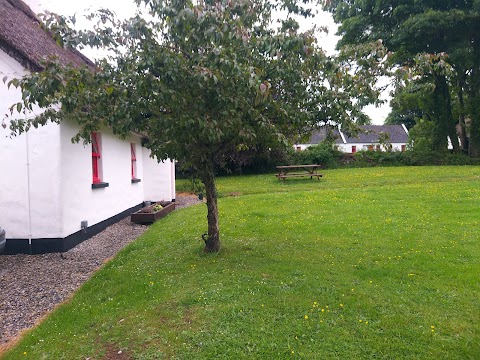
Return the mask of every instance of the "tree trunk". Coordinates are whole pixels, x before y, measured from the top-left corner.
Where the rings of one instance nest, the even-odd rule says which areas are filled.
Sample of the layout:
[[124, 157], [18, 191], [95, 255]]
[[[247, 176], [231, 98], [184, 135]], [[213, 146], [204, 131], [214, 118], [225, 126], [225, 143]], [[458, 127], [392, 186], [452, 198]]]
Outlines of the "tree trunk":
[[474, 60], [471, 75], [470, 104], [470, 117], [471, 115], [469, 131], [469, 156], [476, 158], [480, 158], [480, 85], [480, 37], [475, 37], [473, 44], [473, 54]]
[[463, 71], [459, 76], [457, 84], [458, 89], [457, 93], [459, 105], [459, 119], [458, 130], [457, 132], [460, 139], [461, 146], [462, 150], [465, 154], [468, 152], [468, 141], [465, 120], [465, 110], [464, 95], [463, 95], [465, 87], [465, 79], [466, 75]]
[[450, 137], [454, 152], [460, 152], [460, 149], [455, 127], [455, 122], [452, 113], [451, 99], [447, 81], [445, 75], [434, 75], [435, 81], [435, 89], [433, 94], [434, 100], [434, 114], [435, 124], [433, 136], [434, 150], [441, 154], [445, 153], [447, 150], [447, 137]]
[[220, 242], [219, 219], [217, 199], [217, 194], [215, 182], [215, 175], [213, 168], [204, 172], [201, 176], [201, 180], [205, 186], [207, 204], [207, 208], [208, 232], [206, 237], [204, 237], [205, 245], [204, 251], [209, 253], [216, 252], [220, 251]]

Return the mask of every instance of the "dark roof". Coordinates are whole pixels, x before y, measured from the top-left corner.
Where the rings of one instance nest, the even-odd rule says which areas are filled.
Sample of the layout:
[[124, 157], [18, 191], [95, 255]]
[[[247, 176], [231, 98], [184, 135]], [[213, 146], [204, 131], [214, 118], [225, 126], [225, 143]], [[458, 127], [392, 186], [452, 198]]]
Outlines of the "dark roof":
[[[408, 139], [408, 134], [405, 130], [402, 125], [363, 125], [359, 126], [360, 130], [359, 134], [355, 137], [350, 137], [343, 133], [342, 133], [345, 138], [346, 143], [350, 144], [361, 143], [379, 143], [379, 136], [381, 133], [385, 133], [389, 134], [388, 143], [407, 143]], [[327, 130], [323, 128], [322, 129], [313, 133], [307, 144], [317, 144], [326, 139]], [[333, 131], [333, 135], [335, 136], [337, 145], [344, 143], [342, 136], [336, 127]]]
[[364, 132], [360, 132], [356, 137], [349, 137], [345, 134], [346, 142], [349, 143], [378, 143], [380, 134], [384, 133], [389, 134], [388, 143], [406, 143], [408, 140], [408, 135], [405, 131], [402, 125], [364, 125], [359, 128]]
[[339, 144], [343, 143], [342, 137], [337, 127], [322, 127], [320, 130], [313, 132], [311, 137], [309, 141], [306, 143], [311, 144], [318, 144], [326, 139], [328, 131], [329, 132], [330, 131], [335, 139], [335, 143]]
[[72, 49], [65, 49], [59, 46], [52, 37], [52, 36], [40, 27], [40, 21], [29, 7], [20, 0], [0, 0], [0, 48], [17, 60], [28, 69], [36, 71], [43, 69], [42, 60], [46, 60], [52, 57], [56, 57], [64, 64], [72, 64], [77, 66], [88, 65], [93, 66], [93, 63], [79, 52]]

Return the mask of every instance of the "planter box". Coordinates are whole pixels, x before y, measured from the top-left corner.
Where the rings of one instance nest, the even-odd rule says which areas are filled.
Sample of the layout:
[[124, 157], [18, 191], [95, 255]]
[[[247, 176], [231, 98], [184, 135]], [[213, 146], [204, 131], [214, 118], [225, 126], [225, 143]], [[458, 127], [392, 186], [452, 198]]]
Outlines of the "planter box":
[[139, 224], [152, 224], [157, 220], [165, 216], [169, 213], [175, 209], [175, 203], [170, 202], [168, 203], [161, 203], [163, 207], [161, 210], [154, 212], [148, 212], [148, 208], [152, 209], [154, 205], [149, 206], [131, 214], [131, 222]]

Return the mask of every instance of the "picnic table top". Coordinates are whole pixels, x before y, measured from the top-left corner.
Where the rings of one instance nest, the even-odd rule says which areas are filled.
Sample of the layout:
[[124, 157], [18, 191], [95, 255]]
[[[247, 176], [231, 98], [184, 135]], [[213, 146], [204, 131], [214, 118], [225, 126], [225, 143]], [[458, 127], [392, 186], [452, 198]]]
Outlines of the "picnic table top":
[[321, 165], [315, 164], [310, 164], [308, 165], [292, 165], [280, 166], [276, 166], [277, 169], [287, 169], [304, 168], [316, 168], [321, 167]]

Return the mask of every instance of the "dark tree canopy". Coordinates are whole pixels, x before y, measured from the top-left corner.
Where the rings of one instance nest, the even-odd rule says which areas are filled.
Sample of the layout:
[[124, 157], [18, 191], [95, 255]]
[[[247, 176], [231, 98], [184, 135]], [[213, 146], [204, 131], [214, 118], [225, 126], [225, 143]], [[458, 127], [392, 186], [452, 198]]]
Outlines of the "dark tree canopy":
[[[384, 0], [333, 0], [324, 2], [326, 8], [332, 12], [336, 21], [340, 23], [339, 34], [343, 36], [340, 42], [340, 46], [348, 44], [360, 44], [375, 40], [382, 39], [387, 49], [393, 53], [390, 59], [393, 65], [412, 68], [414, 76], [403, 81], [399, 86], [406, 86], [405, 82], [419, 81], [424, 82], [427, 77], [432, 85], [431, 96], [436, 104], [432, 116], [434, 136], [433, 144], [437, 151], [445, 151], [446, 137], [451, 137], [454, 146], [459, 150], [455, 125], [459, 129], [458, 134], [462, 147], [475, 157], [480, 156], [480, 61], [480, 2], [475, 0], [459, 0], [425, 1], [403, 0], [388, 1]], [[446, 69], [450, 65], [451, 71]]]

